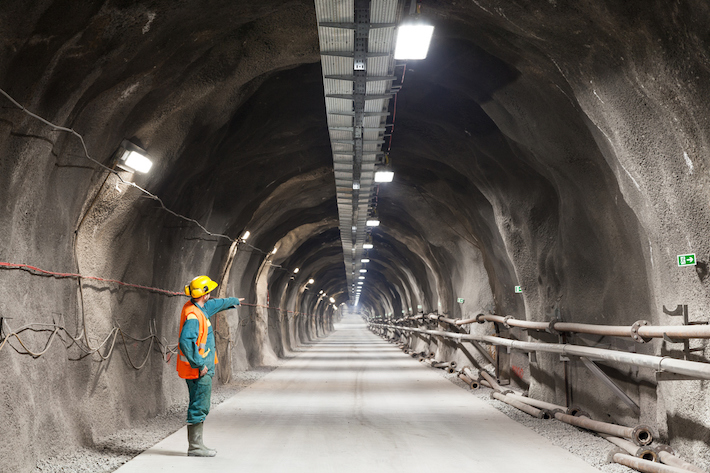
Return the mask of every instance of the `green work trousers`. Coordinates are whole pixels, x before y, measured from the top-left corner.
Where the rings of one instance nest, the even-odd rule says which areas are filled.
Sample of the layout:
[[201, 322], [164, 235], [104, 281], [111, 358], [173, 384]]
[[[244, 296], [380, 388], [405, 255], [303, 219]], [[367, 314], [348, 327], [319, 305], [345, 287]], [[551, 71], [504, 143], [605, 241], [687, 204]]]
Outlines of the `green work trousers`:
[[204, 421], [209, 412], [211, 403], [212, 376], [207, 374], [196, 379], [186, 379], [189, 392], [189, 404], [187, 412], [187, 424], [197, 424]]

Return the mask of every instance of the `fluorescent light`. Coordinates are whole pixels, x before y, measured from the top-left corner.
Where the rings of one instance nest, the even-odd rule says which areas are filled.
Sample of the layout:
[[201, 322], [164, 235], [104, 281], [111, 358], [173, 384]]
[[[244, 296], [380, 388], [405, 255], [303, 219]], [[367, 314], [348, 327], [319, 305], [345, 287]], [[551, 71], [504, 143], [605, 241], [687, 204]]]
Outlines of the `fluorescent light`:
[[396, 46], [394, 55], [394, 59], [405, 59], [414, 60], [426, 58], [434, 28], [433, 26], [421, 24], [400, 25], [398, 30]]
[[152, 162], [146, 156], [139, 152], [126, 150], [123, 154], [120, 159], [122, 167], [127, 168], [131, 171], [143, 173], [147, 173], [152, 167]]
[[356, 226], [352, 226], [352, 231], [356, 231], [357, 229], [357, 227]]
[[297, 273], [301, 270], [299, 268], [295, 268], [293, 271], [293, 273]]
[[359, 272], [362, 273], [366, 273], [367, 271], [367, 269], [360, 269]]
[[312, 284], [314, 283], [314, 279], [312, 278], [308, 280], [308, 284]]
[[375, 174], [374, 178], [375, 182], [392, 182], [394, 176], [394, 172], [392, 171], [377, 171]]
[[361, 263], [368, 263], [371, 261], [368, 259], [361, 259]]
[[271, 253], [273, 255], [275, 255], [277, 253], [277, 249], [275, 246]]
[[335, 299], [332, 297], [330, 297], [329, 300], [331, 303], [335, 303]]
[[363, 281], [359, 281], [358, 284], [359, 285], [361, 285], [365, 283]]
[[370, 219], [372, 220], [367, 220], [366, 223], [367, 226], [374, 227], [379, 226], [380, 222], [379, 220], [375, 219]]
[[245, 233], [241, 236], [241, 240], [242, 240], [246, 241], [249, 237], [250, 236], [250, 232], [249, 231], [245, 231]]
[[355, 190], [359, 190], [360, 188], [360, 183], [355, 181], [354, 181], [352, 185], [352, 188]]
[[359, 278], [357, 279], [364, 280], [365, 278], [365, 276], [359, 276]]
[[374, 247], [373, 244], [369, 243], [365, 243], [364, 245], [363, 243], [363, 249], [372, 249]]

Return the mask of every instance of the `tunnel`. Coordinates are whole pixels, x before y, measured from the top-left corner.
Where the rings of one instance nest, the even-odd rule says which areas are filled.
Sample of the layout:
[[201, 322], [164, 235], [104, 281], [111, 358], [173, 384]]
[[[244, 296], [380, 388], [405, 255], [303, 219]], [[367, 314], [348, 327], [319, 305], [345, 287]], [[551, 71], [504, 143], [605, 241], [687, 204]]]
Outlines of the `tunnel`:
[[[179, 471], [198, 468], [210, 471], [360, 471], [514, 471], [539, 463], [539, 471], [670, 472], [710, 470], [710, 309], [710, 120], [710, 4], [700, 0], [265, 0], [253, 1], [5, 0], [0, 3], [0, 403], [0, 472], [117, 471]], [[184, 289], [201, 274], [216, 282], [212, 299], [242, 298], [241, 303], [209, 317], [218, 361], [212, 379], [212, 411], [204, 422], [205, 441], [218, 445], [215, 459], [188, 460], [185, 418], [189, 391], [176, 371], [180, 358], [181, 310], [191, 300]], [[407, 41], [425, 46], [418, 59], [396, 51], [407, 28], [424, 27]]]

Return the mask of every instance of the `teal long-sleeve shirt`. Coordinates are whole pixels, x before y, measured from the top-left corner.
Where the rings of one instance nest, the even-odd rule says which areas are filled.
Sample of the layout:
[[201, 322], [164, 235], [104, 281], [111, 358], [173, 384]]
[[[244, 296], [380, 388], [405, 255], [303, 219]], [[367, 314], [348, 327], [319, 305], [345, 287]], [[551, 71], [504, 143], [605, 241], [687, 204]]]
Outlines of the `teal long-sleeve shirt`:
[[[211, 322], [208, 327], [208, 333], [204, 351], [210, 350], [204, 359], [198, 352], [199, 348], [196, 343], [199, 335], [199, 321], [195, 319], [191, 319], [184, 322], [179, 338], [179, 343], [180, 349], [192, 368], [196, 368], [200, 370], [206, 365], [208, 368], [208, 375], [214, 376], [215, 358], [216, 353], [215, 344], [215, 339]], [[239, 306], [241, 302], [236, 298], [224, 298], [222, 299], [210, 299], [204, 303], [203, 307], [197, 306], [209, 321], [213, 315], [221, 311]]]

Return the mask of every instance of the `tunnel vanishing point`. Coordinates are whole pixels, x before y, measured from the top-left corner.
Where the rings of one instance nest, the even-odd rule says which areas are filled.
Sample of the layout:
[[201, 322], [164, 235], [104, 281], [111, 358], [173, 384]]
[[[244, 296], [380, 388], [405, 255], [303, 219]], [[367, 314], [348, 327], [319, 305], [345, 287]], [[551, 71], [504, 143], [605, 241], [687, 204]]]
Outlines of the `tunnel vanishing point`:
[[[443, 0], [143, 1], [5, 0], [0, 3], [0, 414], [1, 471], [32, 471], [36, 461], [154, 417], [187, 395], [174, 370], [182, 287], [197, 275], [207, 274], [219, 283], [218, 296], [246, 297], [244, 308], [217, 314], [214, 327], [220, 361], [214, 383], [227, 383], [237, 371], [272, 365], [331, 332], [344, 313], [361, 314], [374, 332], [429, 360], [469, 365], [470, 381], [486, 370], [494, 380], [539, 401], [581, 409], [592, 419], [633, 427], [647, 424], [656, 438], [689, 462], [710, 467], [710, 327], [710, 29], [710, 3], [699, 0]], [[395, 59], [396, 33], [411, 22], [435, 27], [425, 60]], [[147, 173], [125, 160], [132, 154], [153, 164]], [[382, 171], [394, 173], [390, 183], [374, 178]]]

